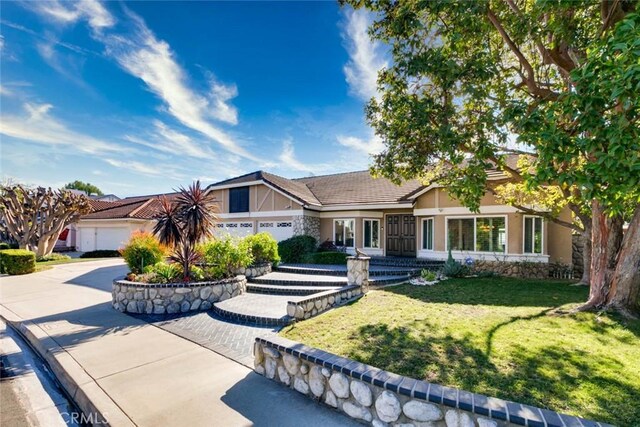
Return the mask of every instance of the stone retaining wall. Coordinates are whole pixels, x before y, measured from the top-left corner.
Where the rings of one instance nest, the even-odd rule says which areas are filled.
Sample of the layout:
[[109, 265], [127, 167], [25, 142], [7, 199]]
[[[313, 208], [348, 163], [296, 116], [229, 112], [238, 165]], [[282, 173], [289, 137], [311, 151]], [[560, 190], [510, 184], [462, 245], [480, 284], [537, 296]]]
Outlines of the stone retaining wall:
[[358, 286], [353, 285], [346, 286], [336, 290], [331, 290], [313, 294], [307, 298], [295, 302], [289, 301], [287, 304], [287, 315], [298, 320], [308, 319], [334, 307], [345, 304], [349, 302], [354, 301], [363, 295], [363, 289]]
[[258, 277], [266, 274], [272, 271], [272, 263], [260, 263], [262, 264], [257, 264], [249, 266], [245, 268], [241, 268], [236, 271], [236, 275], [243, 275], [247, 277], [247, 279]]
[[587, 426], [599, 424], [571, 416], [561, 415], [555, 412], [425, 382], [401, 376], [279, 337], [257, 338], [253, 350], [255, 371], [364, 423], [378, 427], [394, 426], [413, 427], [491, 427], [521, 425], [545, 427]]
[[486, 271], [491, 271], [506, 277], [514, 277], [532, 279], [545, 279], [549, 277], [549, 264], [540, 262], [515, 261], [517, 262], [499, 261], [476, 260], [475, 259], [471, 268], [473, 274]]
[[209, 310], [215, 302], [222, 301], [239, 295], [245, 292], [247, 280], [245, 276], [240, 275], [233, 278], [212, 282], [179, 283], [163, 284], [149, 284], [124, 280], [117, 280], [113, 282], [112, 291], [112, 304], [114, 309], [123, 312], [141, 314], [171, 314], [202, 310]]

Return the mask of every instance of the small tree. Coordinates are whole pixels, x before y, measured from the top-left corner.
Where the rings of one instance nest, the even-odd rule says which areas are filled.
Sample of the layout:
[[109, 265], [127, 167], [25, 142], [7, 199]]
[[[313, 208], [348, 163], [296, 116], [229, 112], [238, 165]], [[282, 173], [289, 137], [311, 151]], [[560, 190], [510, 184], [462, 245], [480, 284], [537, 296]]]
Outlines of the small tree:
[[78, 195], [64, 189], [56, 190], [41, 187], [29, 188], [21, 185], [0, 186], [0, 211], [1, 215], [0, 228], [18, 242], [19, 248], [35, 251], [38, 258], [51, 254], [61, 232], [69, 225], [77, 220], [80, 215], [88, 213], [92, 210], [88, 198], [83, 195]]
[[65, 189], [73, 189], [83, 191], [88, 195], [96, 195], [101, 196], [105, 194], [96, 186], [87, 182], [83, 182], [78, 180], [76, 180], [70, 183], [69, 183], [64, 186]]
[[186, 188], [180, 187], [177, 198], [173, 201], [169, 201], [164, 195], [161, 199], [161, 204], [159, 212], [155, 217], [157, 221], [153, 231], [161, 243], [173, 248], [172, 260], [180, 264], [184, 273], [184, 281], [191, 280], [191, 268], [201, 258], [196, 249], [196, 245], [203, 240], [212, 236], [212, 230], [217, 220], [215, 199], [212, 193], [207, 193], [202, 187], [199, 180]]

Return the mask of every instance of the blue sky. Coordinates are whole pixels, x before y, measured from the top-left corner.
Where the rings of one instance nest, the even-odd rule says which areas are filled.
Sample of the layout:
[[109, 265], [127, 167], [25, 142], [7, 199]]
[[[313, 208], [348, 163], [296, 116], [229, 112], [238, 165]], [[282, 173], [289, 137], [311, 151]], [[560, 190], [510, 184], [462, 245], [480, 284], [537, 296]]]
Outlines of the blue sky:
[[260, 169], [289, 177], [364, 169], [382, 145], [365, 123], [363, 107], [375, 93], [376, 72], [388, 62], [384, 47], [370, 42], [365, 30], [371, 18], [358, 10], [342, 9], [335, 2], [102, 2], [92, 0], [79, 2], [2, 2], [0, 29], [0, 125], [2, 177], [32, 184], [58, 186], [76, 179], [92, 182], [104, 191], [122, 196], [165, 192], [198, 178], [208, 183]]

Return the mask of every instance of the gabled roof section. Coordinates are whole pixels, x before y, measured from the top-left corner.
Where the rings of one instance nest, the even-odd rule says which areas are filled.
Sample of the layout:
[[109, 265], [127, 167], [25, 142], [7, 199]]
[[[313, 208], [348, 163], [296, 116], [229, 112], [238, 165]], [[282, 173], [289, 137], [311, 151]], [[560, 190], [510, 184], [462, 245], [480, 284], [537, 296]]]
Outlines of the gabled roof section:
[[101, 209], [97, 211], [94, 207], [94, 212], [81, 216], [80, 220], [113, 219], [141, 219], [145, 220], [152, 219], [158, 211], [160, 207], [160, 198], [165, 195], [169, 200], [173, 200], [177, 195], [177, 193], [162, 194], [147, 196], [139, 196], [126, 198], [115, 202], [107, 202], [91, 201], [92, 205], [96, 203], [100, 203]]
[[374, 178], [369, 171], [360, 171], [295, 179], [293, 181], [304, 184], [313, 193], [323, 206], [363, 204], [381, 204], [402, 202], [405, 196], [420, 189], [424, 186], [417, 180], [405, 181], [401, 185], [397, 185], [385, 178]]

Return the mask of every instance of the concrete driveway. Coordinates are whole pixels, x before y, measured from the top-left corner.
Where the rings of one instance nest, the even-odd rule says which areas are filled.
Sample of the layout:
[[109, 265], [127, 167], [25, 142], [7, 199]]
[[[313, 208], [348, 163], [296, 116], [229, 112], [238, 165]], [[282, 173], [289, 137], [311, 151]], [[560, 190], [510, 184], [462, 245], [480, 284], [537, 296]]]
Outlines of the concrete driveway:
[[120, 259], [106, 260], [59, 265], [50, 270], [29, 275], [0, 278], [0, 314], [8, 320], [23, 325], [38, 343], [37, 350], [47, 356], [65, 387], [71, 387], [76, 400], [90, 400], [113, 425], [164, 426], [311, 426], [356, 425], [352, 420], [297, 393], [268, 380], [245, 367], [214, 352], [133, 317], [111, 309], [111, 282], [115, 277], [125, 275], [126, 268]]

